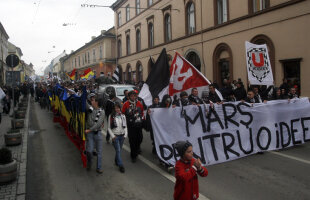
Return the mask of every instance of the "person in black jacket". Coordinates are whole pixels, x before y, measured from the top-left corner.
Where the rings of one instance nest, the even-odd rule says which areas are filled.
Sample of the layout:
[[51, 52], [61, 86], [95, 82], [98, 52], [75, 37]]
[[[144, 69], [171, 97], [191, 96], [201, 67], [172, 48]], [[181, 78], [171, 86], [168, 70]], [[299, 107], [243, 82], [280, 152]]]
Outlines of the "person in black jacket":
[[297, 95], [296, 90], [293, 86], [291, 89], [290, 87], [290, 92], [288, 94], [288, 98], [291, 99], [299, 98], [298, 93]]
[[172, 101], [171, 97], [167, 94], [165, 95], [164, 95], [162, 100], [160, 104], [160, 107], [163, 108], [167, 108], [171, 107], [172, 103]]
[[236, 86], [238, 87], [234, 90], [234, 95], [237, 101], [245, 100], [247, 98], [247, 94], [245, 89], [244, 88], [242, 83], [241, 82], [237, 82]]
[[256, 98], [255, 97], [254, 91], [251, 89], [249, 89], [247, 95], [247, 99], [246, 97], [245, 102], [250, 103], [260, 103], [258, 99]]
[[[114, 91], [112, 91], [109, 93], [109, 97], [106, 103], [105, 110], [106, 117], [108, 118], [112, 112], [115, 106], [116, 101], [117, 102], [120, 104], [121, 104], [120, 100], [116, 97], [116, 95]], [[107, 131], [106, 138], [106, 142], [109, 143], [110, 143], [110, 136], [109, 131]]]
[[209, 97], [208, 95], [209, 101], [213, 101], [211, 102], [216, 103], [218, 104], [222, 103], [222, 100], [221, 100], [216, 92], [216, 89], [214, 85], [212, 84], [210, 85], [209, 86]]
[[196, 88], [192, 88], [191, 93], [192, 94], [188, 97], [188, 101], [189, 100], [191, 104], [196, 105], [203, 104], [203, 103], [202, 99], [199, 98], [198, 93], [198, 89]]
[[188, 105], [192, 105], [188, 98], [188, 95], [186, 91], [182, 91], [180, 94], [180, 99], [178, 101], [174, 101], [175, 105], [175, 106], [180, 107], [186, 106]]

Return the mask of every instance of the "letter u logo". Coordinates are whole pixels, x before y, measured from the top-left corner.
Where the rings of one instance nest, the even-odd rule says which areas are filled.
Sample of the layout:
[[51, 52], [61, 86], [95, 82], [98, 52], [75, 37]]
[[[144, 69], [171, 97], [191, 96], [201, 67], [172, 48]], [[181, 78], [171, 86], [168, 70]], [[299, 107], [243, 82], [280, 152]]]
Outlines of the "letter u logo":
[[256, 67], [262, 67], [264, 64], [264, 60], [263, 53], [259, 53], [259, 58], [260, 56], [259, 62], [256, 61], [256, 58], [255, 53], [252, 53], [252, 59], [253, 63], [255, 66]]

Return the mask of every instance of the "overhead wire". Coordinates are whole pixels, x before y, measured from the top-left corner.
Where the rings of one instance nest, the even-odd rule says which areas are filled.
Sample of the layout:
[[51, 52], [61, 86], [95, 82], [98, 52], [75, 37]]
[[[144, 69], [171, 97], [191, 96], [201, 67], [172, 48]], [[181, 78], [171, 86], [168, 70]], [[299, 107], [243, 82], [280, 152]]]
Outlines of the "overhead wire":
[[40, 5], [42, 0], [39, 0], [36, 11], [35, 12], [32, 22], [33, 25], [36, 18]]

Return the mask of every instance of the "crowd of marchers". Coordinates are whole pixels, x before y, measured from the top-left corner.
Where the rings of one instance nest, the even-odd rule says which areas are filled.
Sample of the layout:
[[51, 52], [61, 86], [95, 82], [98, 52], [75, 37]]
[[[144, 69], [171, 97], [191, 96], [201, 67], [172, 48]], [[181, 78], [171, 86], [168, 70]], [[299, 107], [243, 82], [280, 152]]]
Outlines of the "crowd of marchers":
[[[168, 108], [181, 107], [189, 105], [212, 104], [221, 104], [225, 102], [243, 101], [249, 103], [261, 103], [272, 100], [299, 98], [299, 88], [295, 85], [290, 85], [285, 79], [280, 87], [249, 85], [245, 86], [240, 79], [231, 83], [228, 79], [223, 81], [223, 87], [219, 88], [215, 81], [209, 85], [209, 90], [199, 93], [198, 88], [192, 88], [190, 94], [184, 91], [177, 96], [171, 97], [167, 94], [161, 99], [157, 96], [153, 97], [153, 103], [148, 108], [139, 95], [139, 91], [141, 88], [142, 84], [137, 85], [137, 89], [130, 91], [124, 90], [125, 99], [118, 99], [114, 91], [110, 91], [107, 95], [106, 99], [99, 95], [99, 85], [93, 81], [75, 82], [66, 82], [58, 83], [70, 94], [81, 95], [85, 86], [87, 93], [86, 120], [85, 126], [86, 143], [87, 170], [91, 170], [93, 163], [93, 157], [97, 156], [95, 167], [97, 173], [102, 173], [102, 163], [103, 137], [102, 130], [106, 125], [106, 142], [113, 144], [115, 151], [114, 163], [118, 168], [120, 172], [125, 173], [125, 168], [121, 153], [122, 147], [126, 138], [129, 140], [131, 162], [136, 163], [138, 155], [142, 153], [141, 146], [143, 139], [142, 128], [150, 132], [153, 147], [152, 151], [155, 157], [157, 154], [154, 141], [154, 135], [150, 118], [152, 108]], [[180, 140], [176, 148], [181, 158], [177, 163], [175, 173], [177, 180], [174, 197], [177, 199], [187, 199], [188, 196], [194, 198], [199, 196], [197, 174], [201, 176], [207, 176], [208, 172], [206, 168], [202, 167], [200, 160], [194, 159], [191, 144]], [[33, 82], [31, 83], [25, 83], [19, 86], [14, 87], [14, 105], [18, 102], [20, 94], [27, 95], [29, 92], [36, 102], [38, 102], [42, 109], [51, 109], [50, 97], [57, 82]], [[1, 101], [4, 113], [9, 113], [13, 94], [12, 88], [4, 85], [3, 90], [6, 96]], [[184, 186], [188, 180], [184, 182], [185, 178], [189, 178], [192, 184], [186, 188]], [[160, 161], [168, 170], [174, 167]]]

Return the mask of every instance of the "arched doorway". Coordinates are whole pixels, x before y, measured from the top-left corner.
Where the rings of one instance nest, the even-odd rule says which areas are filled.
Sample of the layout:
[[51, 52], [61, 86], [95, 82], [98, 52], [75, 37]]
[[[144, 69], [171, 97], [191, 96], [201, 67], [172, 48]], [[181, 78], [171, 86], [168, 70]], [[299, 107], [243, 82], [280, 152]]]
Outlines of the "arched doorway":
[[275, 79], [275, 49], [272, 41], [268, 36], [261, 34], [260, 34], [251, 39], [251, 43], [259, 45], [264, 44], [266, 44], [268, 49], [269, 59], [270, 57], [270, 62], [274, 79]]
[[213, 56], [213, 82], [216, 82], [221, 88], [223, 85], [224, 79], [232, 81], [233, 77], [233, 58], [231, 48], [225, 43], [221, 43], [215, 48]]
[[191, 52], [190, 50], [187, 54], [186, 52], [185, 58], [198, 70], [201, 71], [201, 63], [200, 58], [197, 53], [191, 50]]
[[126, 81], [129, 83], [133, 82], [132, 81], [132, 69], [130, 65], [131, 64], [127, 64], [127, 69], [126, 70], [127, 76]]
[[142, 64], [139, 60], [136, 65], [136, 81], [138, 82], [143, 81], [143, 69]]

